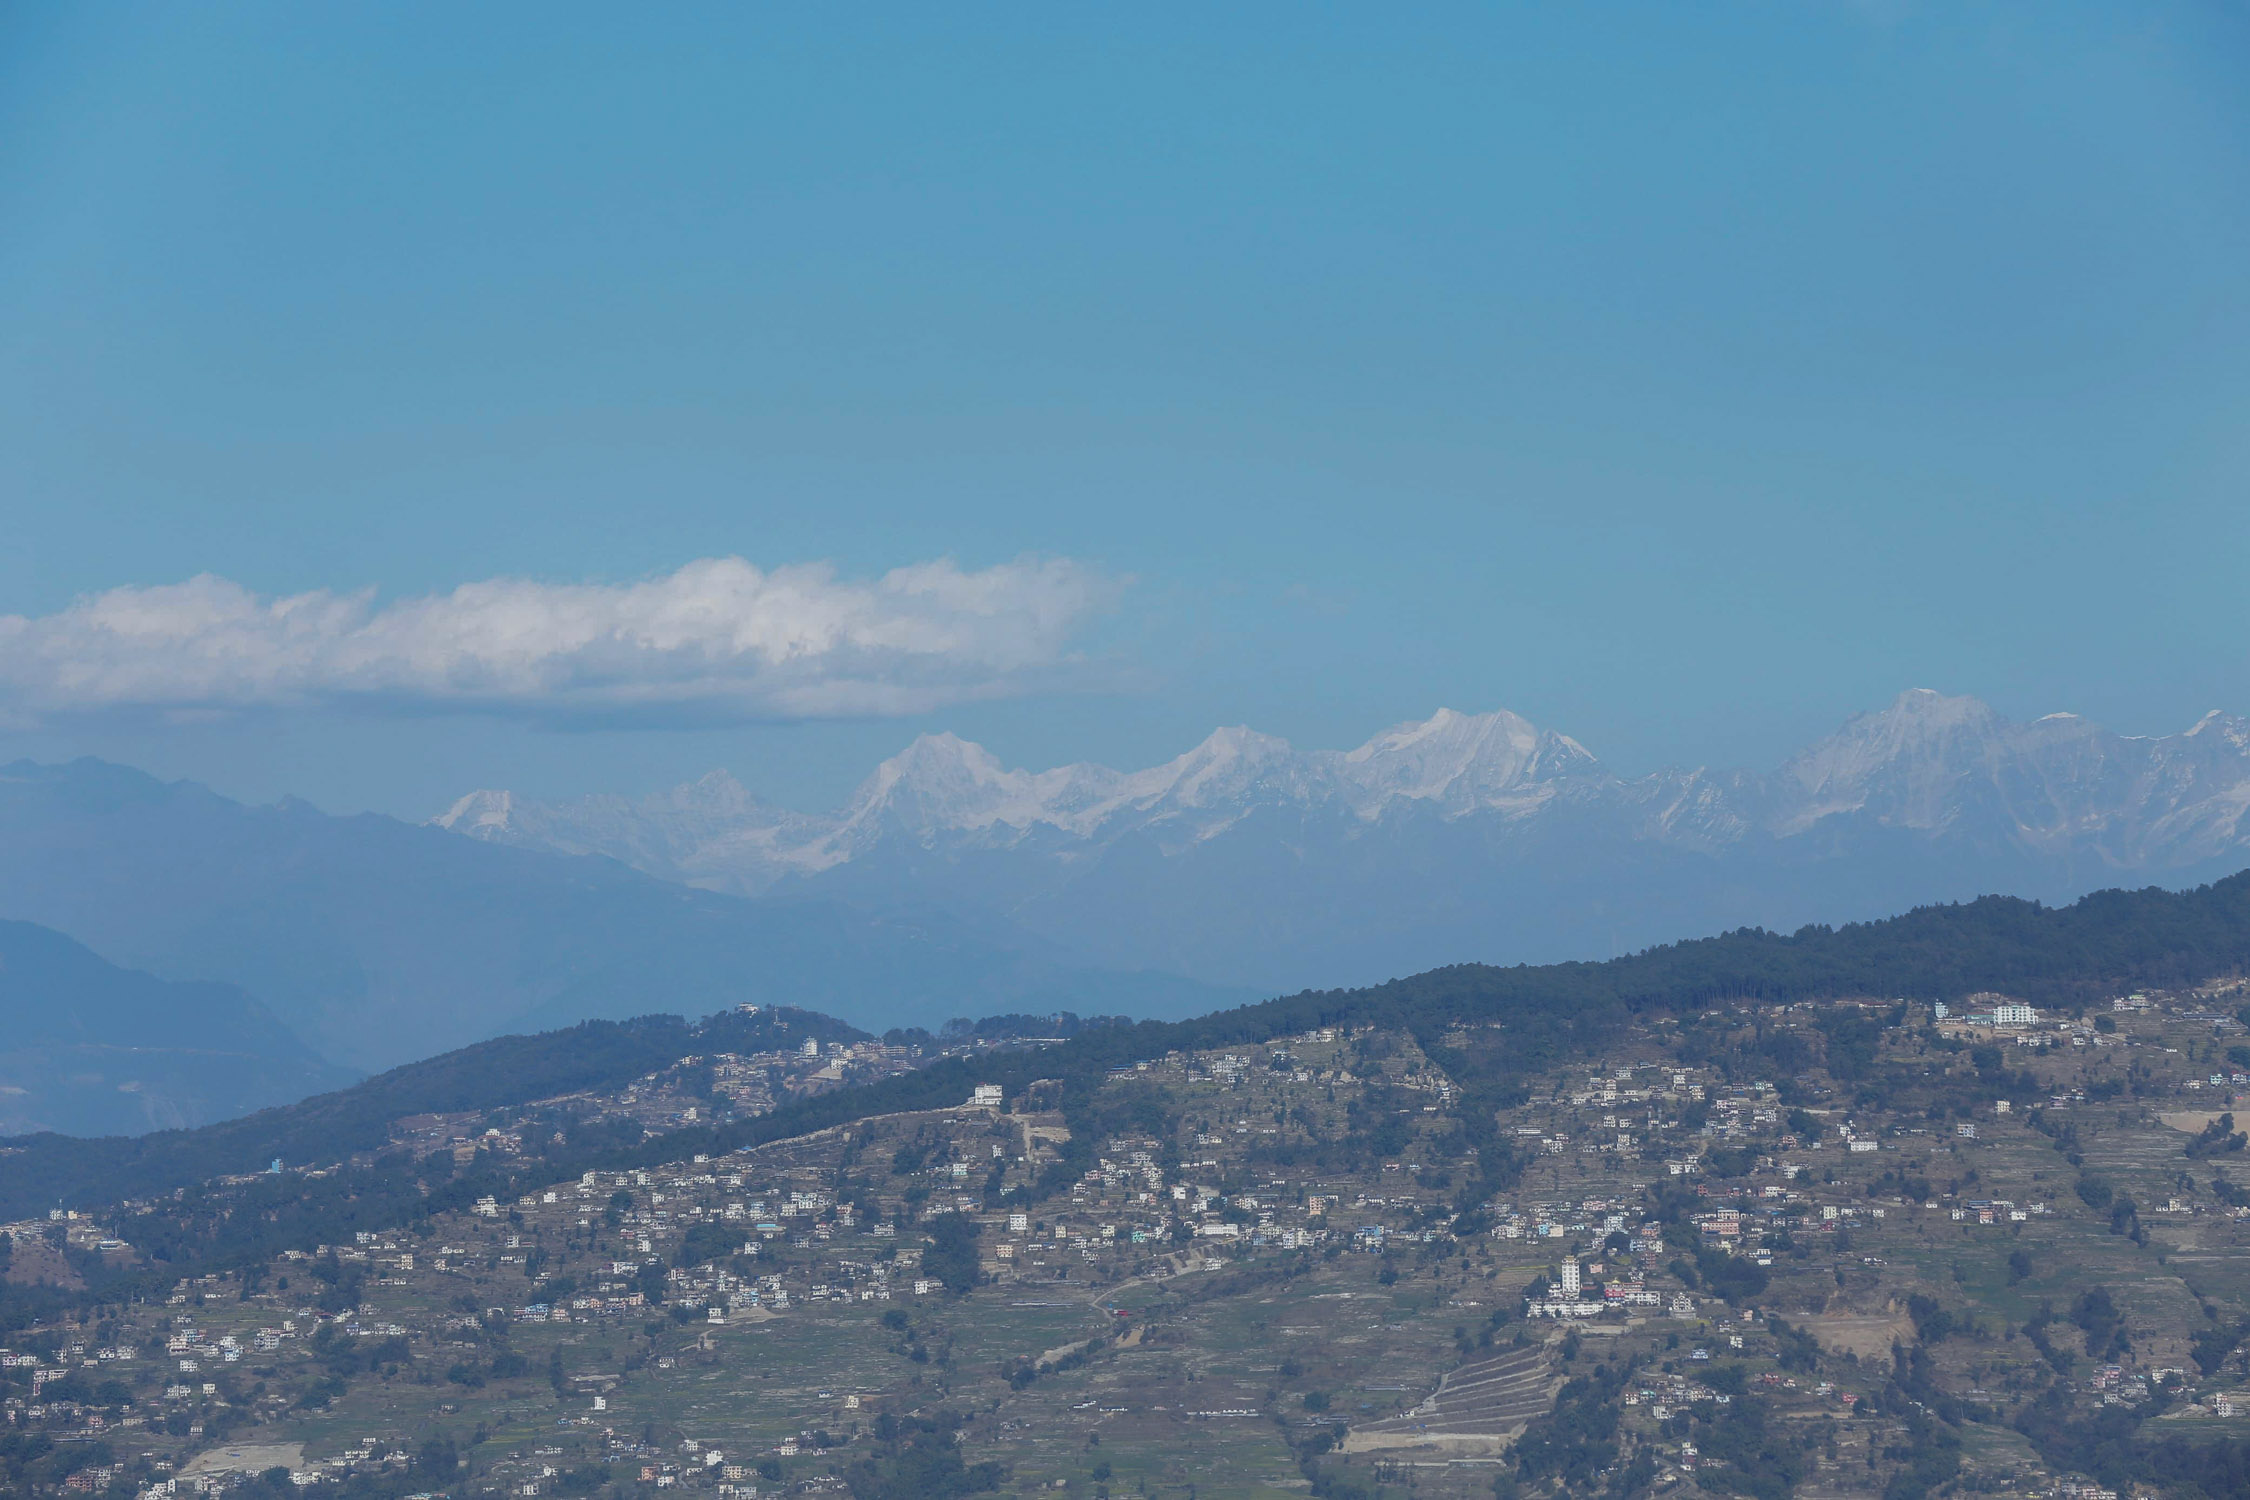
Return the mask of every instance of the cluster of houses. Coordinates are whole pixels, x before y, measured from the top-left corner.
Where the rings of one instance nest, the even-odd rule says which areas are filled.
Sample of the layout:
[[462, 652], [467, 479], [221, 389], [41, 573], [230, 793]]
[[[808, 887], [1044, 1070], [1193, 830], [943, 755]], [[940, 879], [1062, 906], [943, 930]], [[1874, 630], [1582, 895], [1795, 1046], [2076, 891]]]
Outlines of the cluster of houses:
[[1643, 1277], [1637, 1272], [1601, 1287], [1598, 1298], [1589, 1294], [1580, 1263], [1576, 1257], [1564, 1257], [1557, 1278], [1540, 1295], [1526, 1299], [1526, 1317], [1560, 1319], [1590, 1318], [1611, 1310], [1627, 1310], [1636, 1306], [1665, 1306], [1669, 1316], [1692, 1320], [1698, 1316], [1695, 1302], [1684, 1293], [1675, 1293], [1667, 1302], [1663, 1294], [1646, 1286]]

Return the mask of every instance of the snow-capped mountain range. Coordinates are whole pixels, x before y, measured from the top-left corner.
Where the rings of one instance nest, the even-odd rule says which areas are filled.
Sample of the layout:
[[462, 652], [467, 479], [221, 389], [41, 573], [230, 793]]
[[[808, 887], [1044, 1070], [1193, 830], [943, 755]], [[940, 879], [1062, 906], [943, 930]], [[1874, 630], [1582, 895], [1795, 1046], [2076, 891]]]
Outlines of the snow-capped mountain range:
[[1843, 727], [1770, 773], [1693, 769], [1621, 777], [1574, 740], [1505, 711], [1468, 715], [1449, 710], [1383, 732], [1356, 749], [1305, 751], [1245, 728], [1223, 728], [1174, 761], [1130, 773], [1088, 763], [1026, 772], [951, 734], [925, 735], [875, 769], [838, 813], [814, 817], [764, 805], [723, 771], [651, 798], [532, 803], [498, 790], [465, 795], [436, 822], [471, 837], [561, 853], [604, 855], [661, 878], [748, 896], [815, 890], [873, 904], [979, 913], [1081, 949], [1093, 960], [1234, 984], [1348, 983], [1462, 959], [1534, 960], [1587, 955], [1729, 925], [1851, 919], [1992, 890], [2062, 900], [2108, 884], [2197, 880], [2250, 862], [2250, 721], [2215, 713], [2178, 735], [2127, 738], [2067, 713], [2013, 724], [1977, 700], [1917, 689]]
[[950, 839], [994, 848], [1019, 845], [1045, 834], [1094, 846], [1129, 832], [1157, 830], [1172, 849], [1217, 838], [1262, 807], [1337, 808], [1363, 823], [1379, 822], [1398, 804], [1426, 805], [1449, 817], [1485, 814], [1507, 818], [1527, 817], [1572, 786], [1616, 783], [1581, 745], [1503, 710], [1474, 717], [1443, 708], [1429, 720], [1397, 726], [1353, 751], [1298, 751], [1281, 739], [1238, 726], [1216, 730], [1192, 750], [1156, 767], [1128, 773], [1086, 762], [1038, 772], [1007, 768], [986, 748], [948, 733], [926, 734], [876, 768], [841, 811], [827, 818], [787, 812], [761, 803], [724, 770], [642, 800], [600, 795], [565, 803], [530, 803], [504, 791], [479, 790], [461, 798], [434, 822], [473, 837], [560, 852], [607, 855], [649, 873], [739, 894], [761, 894], [790, 876], [811, 876], [875, 854], [900, 838], [928, 848]]

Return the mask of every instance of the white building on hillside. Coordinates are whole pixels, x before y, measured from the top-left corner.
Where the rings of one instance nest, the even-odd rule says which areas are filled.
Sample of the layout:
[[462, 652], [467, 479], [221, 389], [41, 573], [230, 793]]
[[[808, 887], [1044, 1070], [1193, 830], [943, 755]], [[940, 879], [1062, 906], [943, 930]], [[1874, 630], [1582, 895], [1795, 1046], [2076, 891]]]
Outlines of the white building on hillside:
[[1559, 1281], [1550, 1287], [1542, 1300], [1527, 1300], [1526, 1315], [1530, 1317], [1574, 1318], [1591, 1317], [1604, 1310], [1606, 1303], [1587, 1300], [1583, 1295], [1580, 1266], [1574, 1257], [1566, 1257], [1561, 1265]]

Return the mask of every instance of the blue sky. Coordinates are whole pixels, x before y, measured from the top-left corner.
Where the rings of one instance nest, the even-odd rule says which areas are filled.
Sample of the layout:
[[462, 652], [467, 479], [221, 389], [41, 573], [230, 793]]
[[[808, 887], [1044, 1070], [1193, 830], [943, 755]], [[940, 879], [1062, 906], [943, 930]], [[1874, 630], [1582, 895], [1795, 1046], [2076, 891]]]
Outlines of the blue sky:
[[[746, 7], [10, 7], [0, 25], [0, 617], [0, 756], [98, 753], [245, 794], [426, 815], [469, 786], [639, 791], [723, 764], [779, 799], [819, 807], [918, 730], [950, 727], [1023, 764], [1157, 761], [1226, 722], [1336, 746], [1437, 707], [1512, 707], [1630, 771], [1681, 761], [1761, 765], [1910, 685], [1977, 694], [2017, 716], [2070, 707], [2130, 732], [2170, 732], [2212, 706], [2249, 711], [2250, 21], [2238, 6], [1900, 3], [1689, 6], [887, 9], [774, 15]], [[846, 624], [818, 650], [684, 671], [676, 654], [600, 647], [645, 596], [673, 614], [804, 609]], [[571, 617], [601, 638], [498, 664], [466, 635], [552, 630]], [[310, 647], [270, 601], [309, 593], [334, 617]], [[727, 557], [748, 565], [716, 605], [678, 570]], [[501, 606], [453, 590], [519, 579]], [[232, 593], [165, 592], [208, 573]]]

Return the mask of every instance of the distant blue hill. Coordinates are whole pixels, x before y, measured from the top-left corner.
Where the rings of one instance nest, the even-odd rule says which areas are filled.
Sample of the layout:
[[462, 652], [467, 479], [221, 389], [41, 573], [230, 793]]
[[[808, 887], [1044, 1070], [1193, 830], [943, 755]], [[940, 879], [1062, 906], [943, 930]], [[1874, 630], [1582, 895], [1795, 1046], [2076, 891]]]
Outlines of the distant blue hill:
[[171, 982], [112, 965], [62, 934], [27, 922], [0, 921], [0, 1135], [47, 1130], [84, 1135], [129, 1134], [210, 1123], [350, 1084], [360, 1075], [321, 1059], [261, 1004], [230, 984]]
[[509, 848], [379, 816], [330, 816], [302, 802], [247, 807], [190, 782], [164, 783], [136, 770], [89, 759], [58, 766], [19, 762], [0, 768], [0, 916], [52, 926], [116, 962], [167, 978], [223, 981], [250, 993], [320, 1056], [372, 1072], [500, 1034], [660, 1012], [697, 1016], [743, 1002], [800, 1005], [875, 1031], [1008, 1010], [1191, 1015], [1252, 998], [1241, 990], [1158, 975], [1102, 971], [995, 922], [871, 914], [815, 897], [759, 902], [667, 884], [608, 859]]

